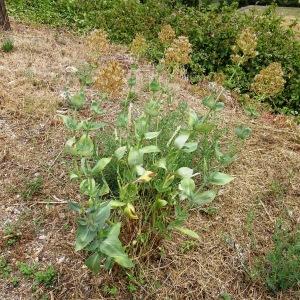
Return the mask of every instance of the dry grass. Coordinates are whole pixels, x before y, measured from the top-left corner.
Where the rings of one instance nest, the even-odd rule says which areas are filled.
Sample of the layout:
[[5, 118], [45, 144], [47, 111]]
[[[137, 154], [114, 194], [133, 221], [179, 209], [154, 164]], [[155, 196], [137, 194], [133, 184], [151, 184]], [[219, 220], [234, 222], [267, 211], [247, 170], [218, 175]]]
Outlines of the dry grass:
[[[0, 244], [1, 252], [14, 267], [16, 261], [36, 261], [42, 265], [53, 264], [60, 274], [53, 289], [38, 288], [34, 293], [31, 289], [33, 283], [22, 278], [19, 286], [15, 288], [6, 280], [0, 278], [0, 299], [38, 299], [47, 294], [50, 299], [128, 299], [133, 298], [128, 291], [128, 280], [125, 274], [119, 270], [94, 276], [84, 267], [82, 254], [75, 253], [73, 245], [75, 228], [75, 219], [66, 206], [65, 200], [78, 199], [77, 187], [72, 185], [68, 179], [66, 159], [62, 152], [66, 131], [56, 115], [69, 109], [61, 95], [66, 87], [73, 91], [79, 90], [77, 75], [69, 71], [71, 66], [78, 68], [89, 59], [83, 40], [66, 32], [60, 32], [41, 27], [34, 27], [14, 22], [12, 35], [16, 49], [10, 54], [0, 53], [0, 202], [1, 229], [10, 222], [16, 223], [21, 238], [15, 245], [7, 247], [3, 238]], [[227, 108], [221, 114], [221, 121], [232, 129], [235, 124], [249, 123], [254, 133], [241, 150], [238, 160], [230, 167], [229, 172], [236, 177], [233, 183], [224, 189], [214, 205], [218, 212], [211, 216], [202, 212], [194, 211], [188, 225], [200, 233], [201, 239], [197, 244], [190, 244], [182, 237], [174, 235], [173, 239], [164, 242], [162, 255], [148, 264], [141, 273], [144, 279], [135, 295], [136, 299], [217, 299], [221, 292], [227, 292], [235, 299], [300, 299], [299, 291], [289, 291], [276, 296], [268, 294], [260, 282], [253, 283], [246, 275], [247, 265], [253, 265], [256, 256], [264, 253], [272, 246], [271, 239], [277, 217], [283, 216], [295, 224], [300, 222], [300, 171], [300, 142], [299, 129], [286, 118], [265, 113], [259, 119], [251, 120], [245, 116], [235, 99], [226, 94], [222, 96]], [[177, 80], [172, 83], [175, 100], [186, 100], [197, 110], [203, 110], [197, 95], [207, 94], [207, 85], [193, 89], [185, 80]], [[25, 184], [37, 176], [43, 176], [42, 190], [25, 201], [22, 196]], [[153, 76], [153, 67], [144, 63], [138, 71], [138, 88], [147, 100], [144, 83]], [[127, 70], [132, 60], [124, 50], [115, 47], [109, 56], [103, 57], [99, 65], [112, 58], [117, 59]], [[113, 120], [120, 106], [117, 101], [105, 103], [106, 114], [102, 119], [107, 122]], [[117, 286], [118, 292], [117, 296], [110, 296], [104, 292], [104, 285]], [[247, 225], [250, 213], [254, 214], [253, 233], [249, 232]], [[91, 87], [88, 91], [89, 99], [97, 93]], [[136, 103], [135, 109], [142, 105], [142, 100]], [[280, 185], [279, 191], [273, 188]]]

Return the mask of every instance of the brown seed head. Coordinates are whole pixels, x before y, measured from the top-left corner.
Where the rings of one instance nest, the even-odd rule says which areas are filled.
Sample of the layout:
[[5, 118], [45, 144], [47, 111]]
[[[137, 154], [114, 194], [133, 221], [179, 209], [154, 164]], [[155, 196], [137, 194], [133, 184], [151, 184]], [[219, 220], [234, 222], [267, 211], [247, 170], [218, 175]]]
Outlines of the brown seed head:
[[107, 94], [111, 96], [117, 96], [121, 92], [123, 87], [124, 87], [125, 81], [125, 73], [122, 67], [119, 62], [115, 61], [111, 61], [102, 69], [100, 71], [97, 78], [94, 86], [102, 92]]
[[130, 49], [132, 53], [133, 54], [139, 58], [140, 57], [144, 55], [147, 50], [148, 47], [147, 42], [143, 35], [141, 34], [136, 34], [136, 35], [131, 44]]
[[174, 39], [175, 39], [176, 35], [174, 30], [169, 24], [162, 26], [161, 30], [158, 35], [159, 39], [160, 40], [162, 44], [167, 45], [171, 44]]
[[88, 36], [87, 41], [88, 47], [94, 52], [98, 54], [104, 54], [108, 52], [110, 47], [109, 41], [107, 35], [107, 34], [104, 30], [100, 29], [99, 30], [95, 30]]
[[251, 90], [255, 92], [258, 96], [259, 95], [267, 97], [275, 96], [275, 95], [280, 93], [284, 88], [285, 81], [284, 77], [284, 73], [282, 69], [281, 64], [276, 62], [273, 62], [268, 66], [260, 71], [260, 73], [256, 75], [253, 82], [251, 86]]

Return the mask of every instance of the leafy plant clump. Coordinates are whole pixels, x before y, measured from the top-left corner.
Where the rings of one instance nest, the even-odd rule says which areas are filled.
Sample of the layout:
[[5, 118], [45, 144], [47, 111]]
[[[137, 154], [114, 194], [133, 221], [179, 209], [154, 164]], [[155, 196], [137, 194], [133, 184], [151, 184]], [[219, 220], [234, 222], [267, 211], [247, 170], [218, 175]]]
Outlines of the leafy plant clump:
[[[211, 203], [218, 194], [217, 188], [231, 182], [234, 178], [221, 170], [235, 159], [235, 151], [228, 150], [221, 140], [226, 131], [218, 126], [217, 113], [224, 108], [224, 103], [219, 101], [219, 96], [210, 96], [203, 99], [203, 104], [207, 109], [207, 113], [200, 116], [195, 111], [188, 108], [187, 104], [182, 104], [177, 110], [170, 112], [164, 108], [164, 101], [160, 98], [163, 88], [156, 77], [149, 86], [151, 96], [140, 115], [133, 115], [131, 101], [125, 101], [125, 107], [112, 127], [103, 129], [103, 124], [90, 119], [78, 121], [76, 117], [62, 116], [64, 123], [73, 135], [66, 143], [66, 150], [73, 158], [73, 166], [70, 178], [78, 181], [84, 201], [80, 203], [71, 202], [70, 207], [79, 214], [75, 251], [84, 250], [90, 254], [86, 261], [86, 265], [95, 272], [99, 272], [102, 265], [108, 270], [116, 263], [125, 268], [133, 268], [135, 259], [144, 253], [150, 253], [155, 250], [161, 239], [175, 231], [196, 239], [199, 234], [184, 226], [191, 208], [202, 207]], [[240, 125], [236, 130], [237, 139], [246, 139], [250, 133], [250, 129]], [[129, 81], [130, 90], [127, 99], [133, 91], [136, 80], [133, 74]], [[93, 101], [91, 109], [95, 116], [95, 104]]]
[[298, 286], [300, 282], [300, 230], [290, 231], [279, 226], [277, 226], [276, 231], [273, 237], [274, 245], [272, 249], [267, 253], [260, 267], [258, 272], [265, 282], [266, 285], [270, 291], [277, 292]]
[[14, 47], [13, 41], [12, 40], [8, 38], [9, 39], [5, 39], [2, 43], [2, 44], [1, 48], [3, 52], [8, 53], [13, 51]]

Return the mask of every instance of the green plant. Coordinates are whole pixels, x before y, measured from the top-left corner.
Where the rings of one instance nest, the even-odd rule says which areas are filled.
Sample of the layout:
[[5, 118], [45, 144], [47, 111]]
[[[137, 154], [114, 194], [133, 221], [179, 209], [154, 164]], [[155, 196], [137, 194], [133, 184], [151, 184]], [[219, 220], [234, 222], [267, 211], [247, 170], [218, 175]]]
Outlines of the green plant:
[[37, 270], [37, 266], [35, 265], [31, 265], [27, 263], [23, 262], [19, 262], [21, 263], [18, 263], [18, 268], [22, 275], [24, 275], [26, 277], [33, 277], [33, 276]]
[[106, 294], [112, 296], [116, 296], [118, 293], [118, 288], [116, 286], [112, 286], [104, 285], [103, 290]]
[[9, 265], [4, 257], [0, 257], [0, 276], [3, 278], [8, 278], [10, 275], [12, 271], [12, 269]]
[[6, 245], [11, 246], [15, 244], [19, 240], [21, 235], [18, 231], [17, 226], [14, 224], [7, 224], [4, 229], [4, 230]]
[[2, 43], [1, 49], [3, 50], [1, 51], [8, 53], [13, 51], [14, 47], [13, 41], [10, 39], [5, 39]]
[[37, 177], [27, 182], [24, 189], [21, 193], [21, 195], [25, 200], [29, 200], [34, 196], [36, 195], [42, 190], [43, 186], [43, 179], [41, 176], [37, 176]]
[[[70, 208], [79, 214], [75, 251], [85, 250], [90, 254], [85, 263], [93, 272], [99, 272], [101, 265], [110, 270], [115, 262], [125, 268], [132, 268], [135, 256], [152, 246], [154, 240], [158, 241], [175, 230], [197, 240], [199, 234], [183, 226], [191, 208], [202, 207], [212, 202], [217, 195], [216, 187], [227, 184], [234, 179], [220, 170], [234, 159], [234, 153], [224, 153], [225, 146], [220, 141], [226, 131], [217, 125], [217, 114], [225, 105], [219, 101], [220, 95], [203, 98], [203, 104], [207, 109], [207, 113], [201, 116], [184, 104], [172, 113], [163, 109], [164, 102], [160, 98], [162, 88], [157, 77], [148, 85], [151, 97], [140, 116], [132, 117], [132, 103], [128, 103], [118, 117], [115, 126], [98, 131], [104, 126], [90, 119], [79, 121], [69, 116], [62, 116], [64, 123], [73, 135], [66, 143], [66, 151], [73, 156], [73, 169], [70, 178], [79, 181], [80, 191], [86, 201], [80, 203], [70, 202]], [[237, 136], [242, 139], [246, 139], [251, 131], [244, 126], [237, 129]], [[134, 90], [135, 80], [129, 80], [130, 92]], [[129, 258], [128, 251], [133, 258]]]
[[53, 285], [55, 281], [57, 276], [57, 272], [53, 266], [51, 265], [47, 267], [46, 268], [46, 269], [42, 271], [38, 271], [34, 273], [34, 277], [35, 281], [37, 284], [41, 284], [47, 287], [49, 287]]
[[257, 273], [264, 281], [268, 289], [274, 293], [283, 290], [296, 287], [300, 282], [300, 232], [298, 229], [294, 230], [289, 230], [283, 226], [282, 222], [279, 222], [276, 227], [275, 233], [273, 237], [274, 246], [261, 261], [258, 267]]

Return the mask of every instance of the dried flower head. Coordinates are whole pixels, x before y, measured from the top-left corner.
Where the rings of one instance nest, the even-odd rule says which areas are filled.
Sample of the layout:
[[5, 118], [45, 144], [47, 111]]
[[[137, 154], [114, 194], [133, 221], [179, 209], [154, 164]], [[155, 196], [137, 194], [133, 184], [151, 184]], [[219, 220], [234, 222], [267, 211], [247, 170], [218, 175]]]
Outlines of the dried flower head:
[[260, 73], [256, 75], [253, 82], [251, 86], [251, 90], [255, 92], [258, 96], [259, 95], [266, 97], [270, 97], [275, 95], [279, 93], [283, 90], [285, 82], [284, 76], [284, 72], [283, 71], [280, 63], [276, 62], [272, 63], [268, 66], [260, 71]]
[[[257, 37], [253, 29], [251, 28], [245, 28], [239, 35], [236, 41], [236, 45], [232, 46], [232, 50], [234, 53], [231, 57], [232, 61], [236, 63], [241, 63], [241, 64], [245, 62], [251, 58], [254, 58], [259, 53], [256, 51], [257, 45]], [[241, 51], [242, 55], [239, 54]]]
[[165, 59], [164, 61], [166, 65], [171, 66], [179, 66], [187, 64], [191, 61], [190, 55], [192, 51], [192, 47], [187, 37], [183, 36], [180, 36], [173, 41], [170, 47], [166, 49], [165, 54]]
[[133, 54], [139, 58], [144, 55], [147, 50], [148, 45], [146, 40], [142, 34], [136, 34], [136, 35], [131, 44], [130, 49], [132, 53]]
[[124, 86], [125, 82], [125, 73], [120, 63], [116, 61], [111, 61], [102, 69], [100, 71], [96, 80], [95, 85], [100, 91], [107, 94], [111, 96], [117, 96], [121, 91]]
[[167, 45], [171, 44], [175, 38], [176, 36], [174, 29], [168, 24], [162, 27], [161, 30], [158, 35], [159, 39], [160, 40], [162, 44]]
[[95, 30], [88, 36], [87, 41], [88, 47], [94, 52], [98, 54], [103, 54], [108, 52], [110, 47], [110, 46], [107, 34], [104, 30], [100, 29], [99, 30]]

